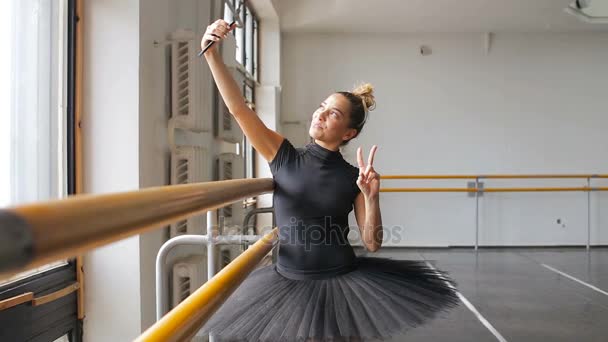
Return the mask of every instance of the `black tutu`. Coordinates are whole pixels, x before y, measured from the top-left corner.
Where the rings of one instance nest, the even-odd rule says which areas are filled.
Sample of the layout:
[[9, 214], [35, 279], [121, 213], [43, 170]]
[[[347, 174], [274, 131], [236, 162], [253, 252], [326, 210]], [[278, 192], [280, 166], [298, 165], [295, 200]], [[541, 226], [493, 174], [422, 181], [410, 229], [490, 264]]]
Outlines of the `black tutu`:
[[325, 279], [291, 280], [277, 273], [274, 265], [264, 266], [253, 271], [203, 327], [199, 334], [211, 333], [220, 341], [359, 341], [382, 340], [398, 335], [433, 318], [458, 304], [458, 299], [455, 284], [446, 273], [435, 269], [425, 262], [374, 257], [358, 257], [356, 269], [348, 273]]

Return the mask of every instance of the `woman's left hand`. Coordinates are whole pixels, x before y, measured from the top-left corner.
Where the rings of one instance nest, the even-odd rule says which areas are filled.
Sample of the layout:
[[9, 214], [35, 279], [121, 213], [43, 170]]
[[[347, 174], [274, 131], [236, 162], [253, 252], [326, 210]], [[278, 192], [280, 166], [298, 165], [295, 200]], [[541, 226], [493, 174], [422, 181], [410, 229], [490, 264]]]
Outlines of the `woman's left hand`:
[[359, 176], [356, 183], [366, 198], [377, 198], [379, 193], [380, 183], [380, 175], [374, 170], [373, 165], [373, 161], [377, 148], [375, 144], [371, 149], [368, 159], [368, 163], [366, 166], [364, 162], [361, 146], [357, 150], [357, 157], [359, 169]]

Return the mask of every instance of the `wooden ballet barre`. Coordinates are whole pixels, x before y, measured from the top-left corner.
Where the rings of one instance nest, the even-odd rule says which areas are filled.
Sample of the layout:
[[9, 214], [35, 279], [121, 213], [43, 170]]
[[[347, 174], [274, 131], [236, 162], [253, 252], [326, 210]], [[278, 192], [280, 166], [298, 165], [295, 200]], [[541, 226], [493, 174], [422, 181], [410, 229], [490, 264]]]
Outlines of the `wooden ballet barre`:
[[259, 240], [226, 266], [218, 273], [143, 333], [136, 341], [189, 341], [203, 326], [206, 322], [255, 268], [259, 263], [276, 245], [278, 241], [278, 228], [274, 228], [271, 232], [265, 235]]
[[530, 188], [522, 187], [518, 188], [517, 187], [513, 188], [492, 188], [480, 189], [480, 192], [561, 192], [580, 191], [584, 192], [593, 191], [607, 191], [608, 187], [552, 187]]
[[608, 187], [542, 187], [538, 188], [528, 187], [517, 187], [513, 188], [381, 188], [379, 192], [473, 192], [516, 192], [558, 192], [581, 191], [585, 192], [590, 191], [608, 191]]
[[19, 206], [0, 210], [0, 279], [18, 271], [35, 267], [57, 260], [71, 257], [109, 243], [181, 220], [193, 215], [221, 207], [239, 200], [272, 191], [274, 186], [273, 180], [269, 178], [262, 179], [245, 179], [167, 186], [148, 188], [130, 192], [94, 195], [77, 195], [64, 199]]
[[478, 190], [474, 188], [432, 188], [381, 188], [379, 192], [475, 192]]
[[599, 178], [608, 178], [608, 174], [518, 174], [497, 174], [493, 175], [382, 175], [380, 179], [570, 179], [574, 178], [576, 179]]

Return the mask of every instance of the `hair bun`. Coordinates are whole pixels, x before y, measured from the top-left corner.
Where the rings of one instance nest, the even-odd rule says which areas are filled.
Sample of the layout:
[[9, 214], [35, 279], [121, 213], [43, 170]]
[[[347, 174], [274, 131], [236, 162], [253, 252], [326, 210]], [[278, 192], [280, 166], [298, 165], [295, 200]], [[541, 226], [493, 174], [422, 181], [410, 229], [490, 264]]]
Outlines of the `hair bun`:
[[361, 98], [366, 107], [369, 112], [374, 109], [376, 104], [374, 94], [373, 96], [374, 87], [369, 83], [363, 83], [355, 87], [355, 88], [351, 93]]

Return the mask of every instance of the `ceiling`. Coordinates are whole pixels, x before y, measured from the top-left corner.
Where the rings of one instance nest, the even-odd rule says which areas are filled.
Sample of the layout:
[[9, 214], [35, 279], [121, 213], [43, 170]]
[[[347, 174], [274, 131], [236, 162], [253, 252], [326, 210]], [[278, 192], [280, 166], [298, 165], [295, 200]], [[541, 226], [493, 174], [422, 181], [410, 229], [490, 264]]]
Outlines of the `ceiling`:
[[[555, 32], [600, 31], [608, 32], [608, 21], [604, 24], [587, 22], [563, 11], [573, 0], [389, 0], [272, 0], [278, 11], [282, 32], [307, 32], [330, 33], [346, 32], [355, 33], [429, 33], [461, 32]], [[595, 7], [606, 5], [607, 0], [591, 0], [591, 6], [598, 3]]]

